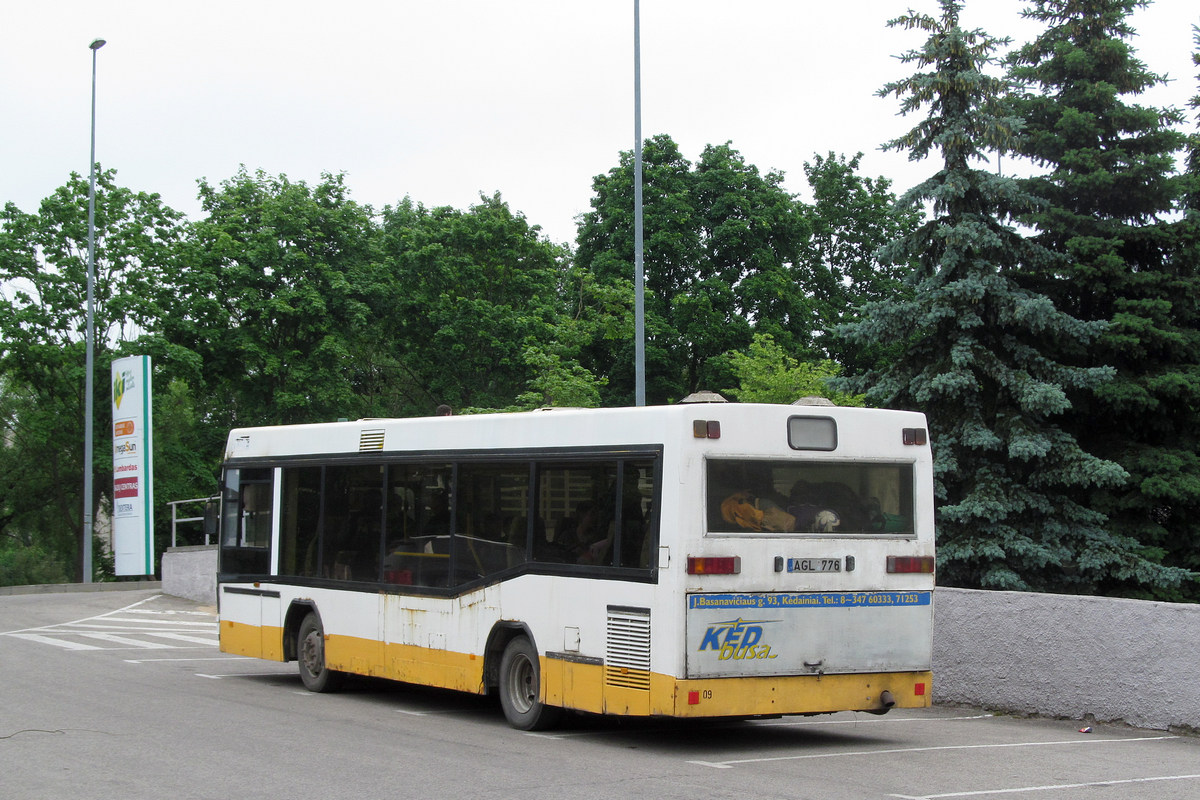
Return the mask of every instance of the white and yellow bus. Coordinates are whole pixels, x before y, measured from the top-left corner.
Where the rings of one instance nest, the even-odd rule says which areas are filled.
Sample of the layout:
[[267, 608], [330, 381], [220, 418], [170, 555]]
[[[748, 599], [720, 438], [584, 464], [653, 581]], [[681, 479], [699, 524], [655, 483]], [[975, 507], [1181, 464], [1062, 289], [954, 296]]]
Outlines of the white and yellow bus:
[[497, 693], [508, 721], [521, 730], [548, 727], [567, 709], [604, 714], [683, 717], [766, 716], [929, 706], [930, 702], [934, 524], [932, 462], [924, 417], [919, 413], [851, 408], [718, 403], [596, 410], [568, 409], [501, 415], [392, 419], [232, 430], [223, 470], [218, 591], [222, 651], [297, 664], [309, 690], [332, 691], [348, 673], [484, 694]]

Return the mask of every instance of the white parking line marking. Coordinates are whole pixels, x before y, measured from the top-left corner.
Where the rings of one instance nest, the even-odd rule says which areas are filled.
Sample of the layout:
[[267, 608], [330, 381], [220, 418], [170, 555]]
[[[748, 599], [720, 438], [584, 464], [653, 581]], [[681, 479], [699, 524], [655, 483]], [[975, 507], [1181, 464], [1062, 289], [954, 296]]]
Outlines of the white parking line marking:
[[816, 753], [714, 762], [702, 761], [688, 761], [688, 763], [717, 768], [729, 768], [737, 765], [785, 761], [862, 756], [875, 756], [889, 754], [964, 750], [1076, 745], [1093, 745], [1177, 739], [1177, 736], [1160, 736], [1111, 739], [1082, 739], [1044, 742], [1020, 742], [993, 744], [933, 746], [926, 747]]
[[796, 727], [830, 725], [862, 725], [962, 721], [969, 721], [994, 718], [994, 714], [984, 714], [954, 717], [909, 717], [867, 718], [816, 720], [792, 721], [772, 721], [758, 723], [762, 727]]
[[260, 677], [293, 676], [297, 673], [288, 671], [290, 672], [258, 673], [213, 674], [195, 673], [196, 677], [218, 680], [227, 678]]
[[136, 664], [158, 662], [208, 661], [213, 660], [229, 661], [252, 660], [248, 658], [235, 656], [219, 656], [215, 657], [171, 657], [157, 658], [135, 659], [123, 659], [127, 663]]
[[1105, 780], [1082, 783], [1060, 784], [958, 792], [913, 796], [894, 794], [888, 796], [904, 800], [938, 800], [945, 798], [967, 797], [1048, 791], [1060, 789], [1071, 789], [1158, 782], [1200, 779], [1200, 774], [1161, 776], [1142, 778]]

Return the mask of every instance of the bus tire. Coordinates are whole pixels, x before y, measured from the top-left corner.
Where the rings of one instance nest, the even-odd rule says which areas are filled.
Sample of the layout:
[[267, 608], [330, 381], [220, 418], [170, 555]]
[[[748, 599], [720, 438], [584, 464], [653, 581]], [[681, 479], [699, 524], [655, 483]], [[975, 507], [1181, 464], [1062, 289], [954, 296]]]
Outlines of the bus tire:
[[519, 730], [544, 730], [557, 724], [561, 718], [563, 709], [541, 703], [540, 662], [536, 651], [528, 637], [521, 635], [512, 639], [504, 649], [499, 669], [499, 695], [504, 714], [511, 726]]
[[296, 645], [296, 653], [300, 677], [306, 689], [315, 693], [338, 691], [343, 682], [345, 673], [327, 668], [325, 661], [325, 641], [322, 624], [316, 613], [310, 612], [304, 618], [298, 630]]

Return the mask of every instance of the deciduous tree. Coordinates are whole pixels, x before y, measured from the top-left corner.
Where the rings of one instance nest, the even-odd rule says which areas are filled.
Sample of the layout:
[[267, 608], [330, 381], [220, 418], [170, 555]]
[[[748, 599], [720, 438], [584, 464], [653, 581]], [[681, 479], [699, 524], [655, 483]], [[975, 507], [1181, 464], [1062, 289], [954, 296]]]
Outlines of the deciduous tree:
[[351, 201], [342, 176], [326, 175], [314, 186], [245, 170], [216, 186], [201, 180], [200, 193], [204, 218], [193, 224], [171, 285], [181, 300], [177, 309], [164, 320], [165, 339], [174, 346], [180, 375], [190, 359], [189, 379], [205, 420], [222, 439], [230, 427], [242, 425], [314, 422], [361, 415], [364, 393], [359, 391], [359, 344], [371, 334], [367, 292], [377, 282], [372, 274], [377, 264], [371, 210]]
[[[36, 214], [25, 213], [10, 202], [0, 215], [0, 373], [10, 411], [8, 446], [19, 450], [25, 480], [41, 487], [36, 493], [17, 498], [17, 502], [35, 501], [36, 507], [26, 509], [21, 524], [41, 537], [35, 544], [51, 557], [71, 564], [76, 578], [82, 578], [82, 493], [88, 249], [88, 179], [73, 173], [67, 182], [42, 202]], [[114, 170], [98, 170], [96, 183], [94, 312], [95, 328], [95, 425], [93, 518], [111, 491], [111, 454], [103, 443], [111, 425], [109, 374], [112, 358], [132, 348], [164, 314], [161, 289], [181, 235], [180, 214], [163, 205], [159, 196], [116, 186]]]
[[921, 221], [921, 208], [896, 202], [889, 179], [865, 177], [859, 174], [861, 153], [850, 158], [830, 152], [827, 156], [817, 155], [803, 166], [814, 200], [805, 210], [812, 231], [799, 272], [796, 290], [810, 294], [817, 317], [813, 323], [814, 349], [853, 370], [867, 368], [895, 349], [899, 342], [875, 343], [865, 350], [846, 348], [845, 343], [828, 334], [840, 324], [851, 321], [862, 306], [869, 302], [894, 299], [911, 293], [911, 287], [903, 281], [913, 265], [880, 261], [878, 254], [881, 247], [911, 232]]
[[824, 360], [800, 362], [776, 343], [770, 334], [755, 334], [748, 353], [734, 352], [727, 354], [732, 371], [738, 381], [738, 387], [724, 389], [723, 393], [741, 402], [772, 403], [790, 404], [803, 397], [823, 397], [837, 405], [861, 405], [863, 397], [838, 391], [830, 386], [828, 382], [840, 374], [840, 367], [832, 360]]
[[395, 341], [397, 363], [401, 365], [408, 390], [406, 401], [413, 413], [431, 413], [436, 405], [444, 402], [456, 408], [507, 408], [528, 390], [540, 392], [553, 402], [561, 402], [549, 388], [549, 370], [581, 378], [573, 344], [556, 341], [556, 327], [569, 316], [563, 295], [567, 266], [566, 249], [549, 241], [521, 215], [515, 212], [496, 194], [464, 211], [447, 207], [429, 209], [408, 199], [383, 211], [383, 256], [387, 265], [386, 283], [376, 300], [386, 298], [387, 310], [377, 310], [385, 333]]
[[[815, 314], [802, 287], [797, 287], [796, 268], [809, 228], [799, 205], [782, 186], [782, 173], [761, 173], [728, 144], [707, 146], [694, 166], [667, 135], [658, 135], [646, 141], [643, 154], [646, 303], [646, 384], [649, 403], [676, 399], [707, 384], [716, 385], [730, 377], [719, 369], [721, 353], [747, 347], [755, 330], [770, 333], [790, 346], [805, 347], [811, 340]], [[592, 210], [581, 217], [576, 262], [601, 282], [630, 281], [634, 273], [633, 214], [633, 155], [625, 151], [618, 166], [593, 180]], [[632, 345], [604, 340], [590, 350], [592, 372], [610, 378], [606, 403], [633, 402]]]

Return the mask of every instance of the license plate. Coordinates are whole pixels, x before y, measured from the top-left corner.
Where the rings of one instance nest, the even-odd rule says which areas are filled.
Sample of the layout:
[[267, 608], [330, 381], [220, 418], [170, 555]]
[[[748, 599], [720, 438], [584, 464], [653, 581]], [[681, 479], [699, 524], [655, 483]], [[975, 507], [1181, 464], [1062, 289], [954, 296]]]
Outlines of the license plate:
[[789, 558], [787, 566], [788, 572], [842, 572], [842, 560], [838, 558]]

